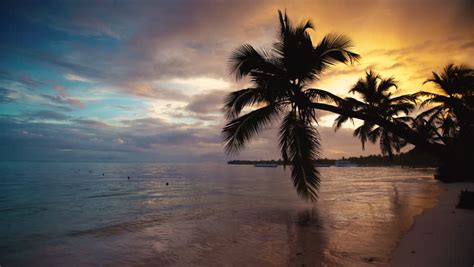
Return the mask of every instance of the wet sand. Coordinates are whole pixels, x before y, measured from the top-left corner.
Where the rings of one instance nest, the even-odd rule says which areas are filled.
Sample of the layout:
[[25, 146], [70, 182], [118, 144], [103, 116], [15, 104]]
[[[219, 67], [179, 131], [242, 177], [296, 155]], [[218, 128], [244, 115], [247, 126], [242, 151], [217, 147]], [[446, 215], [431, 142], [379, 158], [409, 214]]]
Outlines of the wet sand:
[[438, 204], [433, 208], [427, 210], [422, 214], [415, 218], [415, 222], [412, 228], [402, 239], [399, 245], [395, 251], [391, 262], [393, 266], [474, 266], [474, 210], [456, 209], [460, 192], [462, 189], [474, 190], [474, 183], [442, 184], [445, 189], [440, 195]]

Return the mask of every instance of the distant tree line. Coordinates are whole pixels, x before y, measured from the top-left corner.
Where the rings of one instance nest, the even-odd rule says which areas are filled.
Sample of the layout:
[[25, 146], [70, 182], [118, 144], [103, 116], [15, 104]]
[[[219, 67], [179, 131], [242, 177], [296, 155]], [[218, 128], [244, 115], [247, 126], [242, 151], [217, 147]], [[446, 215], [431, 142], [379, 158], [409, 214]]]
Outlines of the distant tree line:
[[[358, 165], [359, 166], [397, 166], [420, 167], [437, 167], [439, 163], [437, 158], [419, 149], [415, 148], [410, 151], [394, 155], [390, 158], [390, 156], [378, 154], [378, 155], [361, 156], [357, 157], [342, 158]], [[283, 159], [273, 160], [232, 160], [227, 162], [228, 164], [235, 165], [244, 165], [267, 164], [272, 164], [283, 165]], [[314, 160], [313, 163], [317, 166], [330, 166], [335, 165], [336, 159], [323, 158]]]
[[391, 158], [389, 156], [377, 155], [371, 155], [363, 157], [349, 157], [348, 160], [360, 166], [398, 166], [421, 167], [437, 167], [439, 164], [438, 159], [431, 155], [419, 149], [414, 148], [408, 152], [402, 153], [395, 155]]

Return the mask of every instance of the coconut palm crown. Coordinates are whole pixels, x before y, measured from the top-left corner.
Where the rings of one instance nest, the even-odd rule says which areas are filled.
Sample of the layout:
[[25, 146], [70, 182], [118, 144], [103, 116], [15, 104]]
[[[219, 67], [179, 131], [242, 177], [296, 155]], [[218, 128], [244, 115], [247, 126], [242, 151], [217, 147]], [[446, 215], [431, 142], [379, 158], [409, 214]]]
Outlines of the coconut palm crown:
[[441, 130], [443, 143], [448, 143], [459, 135], [461, 131], [468, 127], [472, 128], [474, 121], [474, 70], [464, 65], [458, 65], [448, 64], [440, 74], [433, 72], [431, 78], [425, 81], [425, 83], [431, 83], [436, 85], [437, 92], [431, 92], [421, 91], [413, 95], [424, 99], [421, 103], [421, 107], [430, 107], [419, 115], [418, 118], [425, 118], [432, 126]]
[[[393, 93], [397, 88], [397, 83], [394, 78], [383, 78], [372, 70], [369, 70], [364, 78], [359, 80], [349, 91], [351, 93], [357, 93], [362, 100], [350, 97], [345, 98], [345, 102], [343, 102], [342, 107], [350, 109], [360, 113], [371, 114], [378, 116], [401, 127], [409, 127], [405, 122], [411, 120], [407, 115], [416, 108], [415, 96], [411, 95], [402, 95], [393, 97]], [[404, 140], [390, 131], [377, 125], [369, 120], [365, 120], [362, 125], [356, 128], [353, 135], [361, 140], [363, 149], [367, 141], [374, 143], [380, 139], [380, 147], [382, 154], [387, 155], [391, 158], [395, 151], [400, 153], [400, 149], [408, 143]], [[334, 126], [336, 130], [340, 128], [344, 122], [351, 118], [344, 115], [339, 115], [334, 122]]]
[[[311, 20], [298, 25], [293, 25], [286, 14], [279, 11], [280, 29], [277, 40], [271, 49], [257, 49], [249, 44], [244, 44], [233, 52], [230, 61], [231, 69], [238, 79], [248, 78], [251, 83], [251, 87], [230, 93], [226, 99], [224, 109], [226, 118], [228, 122], [223, 129], [223, 133], [226, 152], [230, 154], [235, 154], [242, 150], [247, 143], [267, 126], [280, 119], [281, 123], [279, 127], [279, 145], [284, 164], [290, 166], [292, 180], [298, 194], [304, 199], [313, 201], [317, 199], [320, 182], [320, 176], [313, 161], [318, 158], [320, 149], [320, 138], [317, 130], [314, 126], [316, 119], [315, 109], [311, 107], [311, 103], [321, 101], [328, 101], [338, 104], [343, 100], [324, 90], [308, 87], [321, 77], [322, 72], [337, 63], [351, 63], [359, 59], [359, 55], [351, 51], [352, 43], [350, 39], [342, 35], [330, 34], [325, 36], [318, 44], [314, 45], [308, 32], [314, 29]], [[244, 108], [251, 111], [243, 112]]]

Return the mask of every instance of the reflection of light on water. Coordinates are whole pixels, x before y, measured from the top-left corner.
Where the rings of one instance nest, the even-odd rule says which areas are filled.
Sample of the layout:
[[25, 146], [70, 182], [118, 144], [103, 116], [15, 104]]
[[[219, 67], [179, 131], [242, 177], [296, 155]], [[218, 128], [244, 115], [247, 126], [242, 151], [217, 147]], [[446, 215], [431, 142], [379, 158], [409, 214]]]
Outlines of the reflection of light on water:
[[[342, 176], [339, 181], [346, 178], [348, 187], [340, 188], [340, 183], [335, 180], [329, 180], [335, 186], [326, 186], [331, 188], [329, 192], [337, 197], [329, 197], [329, 201], [323, 197], [323, 202], [319, 206], [325, 225], [333, 225], [327, 229], [327, 234], [330, 238], [328, 247], [330, 254], [347, 264], [362, 259], [370, 259], [370, 263], [387, 263], [400, 235], [409, 229], [414, 216], [420, 213], [424, 208], [433, 206], [440, 189], [436, 184], [429, 180], [431, 176], [413, 170], [409, 171], [390, 168], [349, 168], [345, 171], [357, 171], [357, 175]], [[407, 173], [412, 179], [406, 178]]]
[[[252, 265], [347, 265], [386, 264], [401, 234], [409, 229], [415, 215], [421, 213], [424, 208], [434, 205], [440, 187], [430, 178], [433, 170], [422, 170], [395, 168], [321, 168], [323, 178], [319, 202], [315, 204], [304, 203], [296, 196], [287, 172], [283, 172], [282, 168], [266, 169], [249, 166], [204, 165], [110, 164], [57, 164], [53, 166], [43, 163], [29, 166], [20, 183], [17, 176], [8, 176], [2, 181], [7, 193], [0, 205], [5, 214], [0, 220], [1, 225], [8, 225], [8, 230], [1, 233], [2, 240], [10, 240], [8, 249], [2, 250], [6, 256], [5, 262], [20, 265], [28, 265], [41, 258], [46, 265], [86, 264], [125, 265]], [[70, 170], [94, 169], [93, 174], [79, 174]], [[8, 170], [25, 169], [22, 165], [12, 165]], [[130, 181], [123, 178], [132, 175]]]

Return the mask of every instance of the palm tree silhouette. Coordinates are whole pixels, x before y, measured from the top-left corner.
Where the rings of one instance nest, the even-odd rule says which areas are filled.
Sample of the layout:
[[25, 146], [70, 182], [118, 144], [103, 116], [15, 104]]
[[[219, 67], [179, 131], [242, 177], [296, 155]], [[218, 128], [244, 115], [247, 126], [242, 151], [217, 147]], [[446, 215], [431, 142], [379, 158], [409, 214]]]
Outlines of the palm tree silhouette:
[[[279, 145], [284, 165], [290, 165], [293, 183], [299, 195], [308, 200], [316, 201], [321, 177], [313, 161], [319, 156], [320, 138], [317, 129], [313, 126], [317, 122], [316, 110], [322, 110], [340, 114], [334, 124], [336, 130], [345, 122], [354, 118], [363, 120], [364, 124], [354, 131], [354, 135], [362, 141], [363, 148], [367, 140], [374, 143], [379, 140], [382, 153], [391, 156], [407, 143], [413, 144], [418, 148], [440, 159], [439, 176], [454, 180], [471, 179], [469, 174], [474, 154], [474, 75], [472, 69], [464, 66], [449, 65], [441, 75], [434, 73], [432, 79], [427, 80], [436, 84], [442, 89], [440, 94], [421, 91], [412, 95], [394, 96], [393, 90], [397, 88], [396, 81], [392, 78], [382, 78], [373, 71], [367, 72], [365, 78], [358, 81], [350, 91], [361, 95], [362, 101], [351, 97], [343, 99], [329, 92], [320, 89], [310, 88], [311, 84], [319, 79], [324, 70], [338, 63], [351, 63], [359, 59], [359, 55], [351, 51], [352, 45], [350, 39], [342, 35], [328, 34], [315, 47], [307, 31], [314, 29], [311, 20], [295, 26], [290, 22], [286, 13], [279, 12], [280, 29], [277, 41], [270, 50], [258, 49], [246, 43], [234, 51], [230, 59], [231, 69], [237, 79], [248, 78], [252, 87], [230, 93], [225, 100], [224, 111], [228, 122], [223, 129], [224, 140], [227, 154], [235, 154], [241, 151], [248, 142], [264, 128], [282, 117], [279, 133]], [[422, 98], [422, 106], [439, 104], [421, 113], [416, 119], [407, 115], [416, 107], [416, 100]]]
[[443, 137], [443, 142], [447, 143], [451, 140], [457, 137], [473, 123], [474, 117], [474, 70], [464, 65], [456, 66], [452, 64], [446, 66], [441, 74], [433, 72], [432, 77], [424, 83], [434, 83], [440, 93], [421, 91], [414, 95], [419, 98], [425, 98], [420, 107], [433, 106], [420, 114], [418, 118], [424, 118], [435, 127], [441, 130]]
[[[314, 101], [330, 101], [337, 104], [343, 100], [327, 91], [307, 87], [319, 78], [322, 72], [337, 63], [351, 63], [359, 59], [359, 55], [351, 51], [352, 44], [350, 39], [342, 35], [329, 34], [324, 37], [315, 47], [308, 32], [313, 29], [313, 24], [309, 20], [304, 23], [294, 26], [289, 19], [286, 13], [279, 12], [280, 30], [277, 41], [273, 46], [272, 50], [256, 49], [249, 44], [244, 44], [233, 53], [230, 60], [232, 72], [236, 74], [237, 79], [248, 77], [253, 87], [236, 91], [228, 95], [224, 108], [226, 117], [229, 121], [224, 128], [223, 132], [226, 151], [230, 154], [238, 153], [250, 139], [260, 132], [264, 127], [273, 122], [278, 118], [283, 117], [279, 132], [279, 145], [284, 164], [290, 164], [293, 183], [299, 195], [308, 200], [316, 200], [320, 182], [320, 175], [313, 162], [319, 155], [320, 146], [318, 130], [313, 125], [316, 121], [316, 110], [311, 106]], [[247, 113], [240, 115], [245, 107], [254, 109]]]
[[438, 93], [422, 91], [414, 94], [415, 97], [424, 99], [421, 103], [421, 107], [429, 107], [428, 109], [417, 116], [417, 121], [425, 121], [426, 127], [430, 127], [435, 130], [436, 135], [434, 139], [445, 144], [448, 150], [442, 157], [442, 165], [439, 169], [439, 173], [441, 177], [453, 177], [457, 179], [465, 179], [473, 175], [469, 169], [474, 159], [474, 70], [466, 66], [462, 65], [456, 66], [450, 63], [440, 74], [433, 72], [432, 77], [424, 83], [435, 83]]
[[[349, 97], [345, 99], [345, 108], [349, 108], [359, 113], [374, 114], [401, 127], [408, 128], [409, 126], [405, 124], [409, 117], [405, 117], [416, 108], [415, 96], [409, 95], [404, 95], [393, 97], [392, 91], [397, 88], [397, 84], [394, 78], [383, 78], [371, 70], [366, 73], [365, 79], [361, 79], [348, 91], [351, 93], [357, 93], [361, 96], [362, 101]], [[387, 155], [391, 158], [396, 150], [397, 154], [402, 147], [406, 145], [406, 141], [385, 128], [379, 126], [369, 120], [365, 120], [363, 124], [354, 130], [354, 136], [361, 140], [363, 150], [367, 141], [374, 143], [380, 139], [380, 147], [382, 154]], [[341, 114], [334, 122], [334, 126], [337, 131], [350, 117]], [[401, 114], [406, 116], [400, 116]]]

